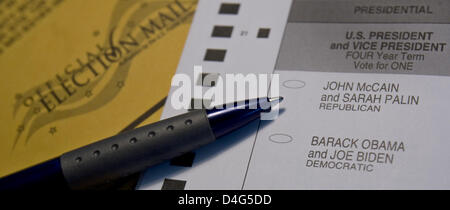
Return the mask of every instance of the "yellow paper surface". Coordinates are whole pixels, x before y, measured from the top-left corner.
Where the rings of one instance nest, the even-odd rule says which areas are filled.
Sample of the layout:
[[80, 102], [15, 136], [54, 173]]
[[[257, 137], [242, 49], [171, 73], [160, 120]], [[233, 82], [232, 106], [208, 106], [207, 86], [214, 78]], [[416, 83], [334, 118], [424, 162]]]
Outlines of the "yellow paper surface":
[[[119, 133], [152, 107], [165, 98], [170, 88], [171, 78], [175, 72], [191, 23], [197, 2], [192, 0], [36, 0], [0, 1], [0, 69], [1, 73], [0, 102], [0, 177], [58, 156], [65, 152]], [[137, 123], [141, 125], [159, 120], [161, 108], [156, 112]]]

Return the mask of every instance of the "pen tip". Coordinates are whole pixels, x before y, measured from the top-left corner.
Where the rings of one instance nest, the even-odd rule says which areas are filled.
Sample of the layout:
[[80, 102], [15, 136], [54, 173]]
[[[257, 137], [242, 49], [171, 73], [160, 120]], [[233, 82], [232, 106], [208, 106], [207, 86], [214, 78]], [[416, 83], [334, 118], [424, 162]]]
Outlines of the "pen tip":
[[278, 103], [282, 101], [283, 101], [284, 97], [280, 96], [278, 97], [273, 97], [268, 99], [270, 103], [271, 101], [271, 103], [274, 102], [278, 102]]

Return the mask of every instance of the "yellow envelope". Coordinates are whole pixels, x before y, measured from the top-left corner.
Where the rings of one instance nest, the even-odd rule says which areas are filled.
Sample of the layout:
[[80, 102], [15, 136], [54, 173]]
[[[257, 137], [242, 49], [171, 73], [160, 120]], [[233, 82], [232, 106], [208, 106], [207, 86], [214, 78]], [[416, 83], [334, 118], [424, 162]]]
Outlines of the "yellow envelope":
[[1, 101], [0, 108], [0, 177], [58, 156], [65, 152], [116, 134], [124, 130], [159, 120], [162, 105], [169, 90], [171, 78], [175, 72], [197, 4], [196, 0], [37, 0], [6, 0], [0, 2], [0, 69], [1, 73], [0, 92]]

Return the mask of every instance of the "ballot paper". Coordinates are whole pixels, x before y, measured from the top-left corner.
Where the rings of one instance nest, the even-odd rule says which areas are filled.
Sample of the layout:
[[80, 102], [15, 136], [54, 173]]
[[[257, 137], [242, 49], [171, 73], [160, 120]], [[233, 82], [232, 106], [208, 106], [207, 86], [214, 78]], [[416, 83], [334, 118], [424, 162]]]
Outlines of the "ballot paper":
[[[194, 65], [203, 65], [203, 71], [213, 74], [238, 73], [273, 73], [279, 75], [279, 93], [285, 98], [281, 105], [279, 117], [275, 120], [254, 122], [231, 134], [197, 150], [152, 168], [143, 174], [137, 188], [142, 189], [450, 189], [450, 152], [450, 111], [450, 57], [448, 44], [450, 35], [450, 2], [437, 0], [425, 1], [361, 1], [355, 0], [335, 1], [279, 0], [211, 1], [200, 1], [177, 72], [192, 74]], [[216, 26], [227, 26], [233, 29], [231, 36], [217, 37], [213, 33]], [[167, 105], [161, 118], [166, 118], [183, 112]], [[207, 55], [212, 50], [222, 50], [222, 58], [211, 61]]]

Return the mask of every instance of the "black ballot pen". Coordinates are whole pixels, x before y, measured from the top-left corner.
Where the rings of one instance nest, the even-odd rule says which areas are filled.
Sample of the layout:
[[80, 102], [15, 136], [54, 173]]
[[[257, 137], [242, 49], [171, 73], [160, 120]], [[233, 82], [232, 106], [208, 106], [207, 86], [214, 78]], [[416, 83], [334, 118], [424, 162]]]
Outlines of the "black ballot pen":
[[13, 189], [32, 189], [40, 187], [47, 189], [55, 188], [68, 189], [88, 189], [144, 170], [163, 161], [179, 156], [211, 142], [247, 124], [252, 121], [260, 118], [262, 112], [269, 112], [273, 104], [281, 102], [283, 97], [269, 98], [265, 97], [237, 102], [225, 105], [221, 108], [203, 109], [195, 110], [129, 131], [105, 139], [66, 153], [61, 156], [7, 176], [0, 179], [0, 190]]

